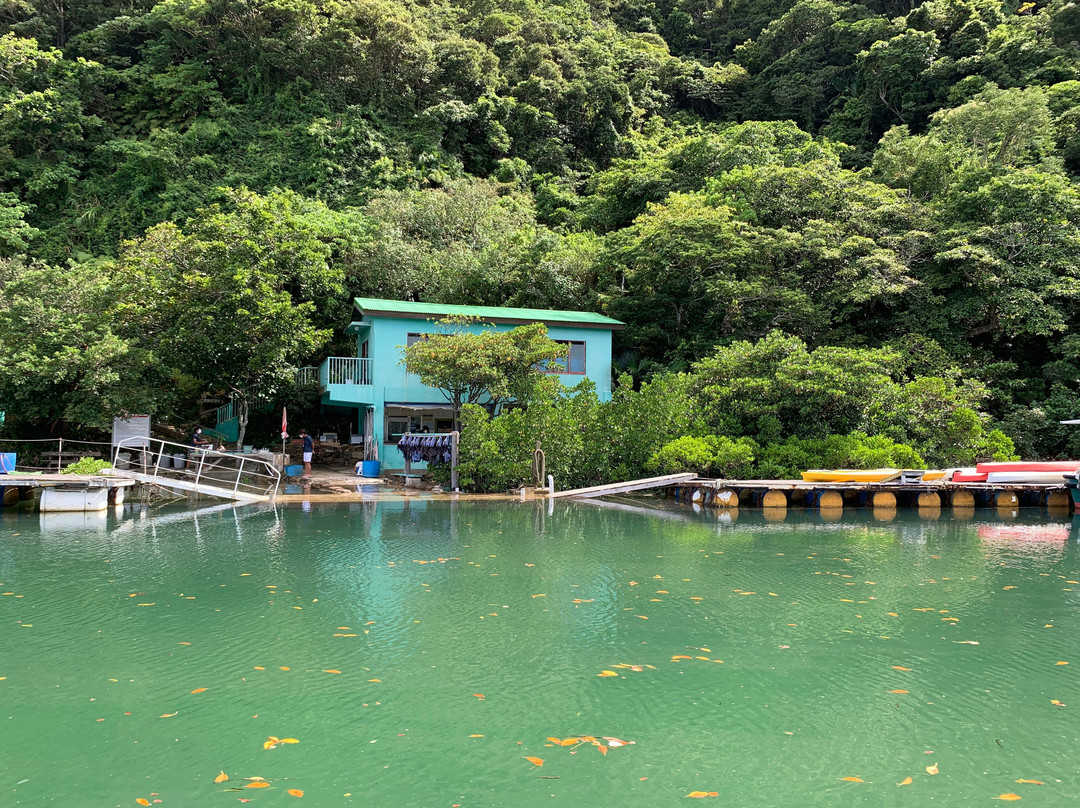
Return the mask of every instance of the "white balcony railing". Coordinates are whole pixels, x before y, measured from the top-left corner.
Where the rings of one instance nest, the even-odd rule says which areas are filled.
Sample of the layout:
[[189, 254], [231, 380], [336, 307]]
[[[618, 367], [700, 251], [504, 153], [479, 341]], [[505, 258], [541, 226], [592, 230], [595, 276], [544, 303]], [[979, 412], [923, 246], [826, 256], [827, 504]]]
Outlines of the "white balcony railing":
[[295, 382], [297, 386], [317, 385], [319, 381], [319, 368], [316, 366], [305, 366], [296, 369], [295, 374]]
[[320, 367], [320, 382], [324, 387], [333, 384], [357, 384], [366, 385], [371, 384], [371, 359], [344, 357], [328, 357]]

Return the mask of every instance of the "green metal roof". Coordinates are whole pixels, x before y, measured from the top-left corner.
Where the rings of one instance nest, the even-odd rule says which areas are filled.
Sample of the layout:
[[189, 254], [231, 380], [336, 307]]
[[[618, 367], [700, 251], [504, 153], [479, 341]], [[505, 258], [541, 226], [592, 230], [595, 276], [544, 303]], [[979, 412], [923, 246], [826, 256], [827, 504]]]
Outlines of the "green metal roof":
[[486, 306], [440, 304], [364, 298], [354, 298], [354, 304], [361, 314], [375, 314], [427, 319], [437, 319], [452, 315], [477, 317], [486, 322], [508, 321], [562, 323], [597, 328], [620, 329], [625, 326], [622, 322], [594, 312], [568, 311]]

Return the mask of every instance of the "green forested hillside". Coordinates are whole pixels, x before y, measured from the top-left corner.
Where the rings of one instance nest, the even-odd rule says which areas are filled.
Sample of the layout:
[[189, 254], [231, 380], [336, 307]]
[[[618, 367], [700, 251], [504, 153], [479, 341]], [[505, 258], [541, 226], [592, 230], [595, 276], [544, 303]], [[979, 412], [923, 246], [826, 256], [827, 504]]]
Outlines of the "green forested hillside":
[[1080, 7], [1072, 2], [751, 0], [477, 0], [473, 2], [378, 0], [104, 0], [72, 4], [41, 0], [9, 0], [0, 19], [0, 405], [26, 424], [103, 424], [116, 409], [171, 415], [201, 389], [235, 389], [334, 351], [351, 295], [602, 310], [627, 322], [618, 360], [640, 380], [782, 332], [812, 348], [887, 349], [892, 378], [962, 378], [985, 417], [1001, 425], [1024, 455], [1080, 454], [1080, 438], [1055, 421], [1080, 415], [1080, 234]]

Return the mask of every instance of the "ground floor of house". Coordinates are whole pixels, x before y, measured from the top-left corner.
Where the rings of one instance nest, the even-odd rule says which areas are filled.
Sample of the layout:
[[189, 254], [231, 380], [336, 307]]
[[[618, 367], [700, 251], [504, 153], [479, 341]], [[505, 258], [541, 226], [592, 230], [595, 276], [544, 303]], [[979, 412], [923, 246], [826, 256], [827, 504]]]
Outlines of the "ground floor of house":
[[[379, 460], [384, 471], [404, 468], [404, 456], [397, 445], [403, 434], [414, 433], [446, 434], [453, 430], [453, 409], [447, 401], [398, 402], [392, 401], [369, 404], [344, 405], [331, 403], [324, 398], [323, 410], [339, 414], [339, 422], [345, 416], [350, 417], [353, 431], [348, 437], [350, 443], [365, 446], [365, 457]], [[420, 461], [413, 461], [412, 467], [423, 470], [427, 465]], [[340, 442], [346, 441], [346, 436], [338, 435]]]

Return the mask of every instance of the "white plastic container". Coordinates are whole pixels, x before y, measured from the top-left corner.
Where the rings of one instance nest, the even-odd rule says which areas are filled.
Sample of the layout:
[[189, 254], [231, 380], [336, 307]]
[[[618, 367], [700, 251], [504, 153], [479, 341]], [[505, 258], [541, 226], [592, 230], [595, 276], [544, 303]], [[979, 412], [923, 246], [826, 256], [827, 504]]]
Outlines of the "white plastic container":
[[173, 455], [173, 467], [176, 469], [185, 469], [187, 459], [185, 454], [181, 453], [177, 453]]

